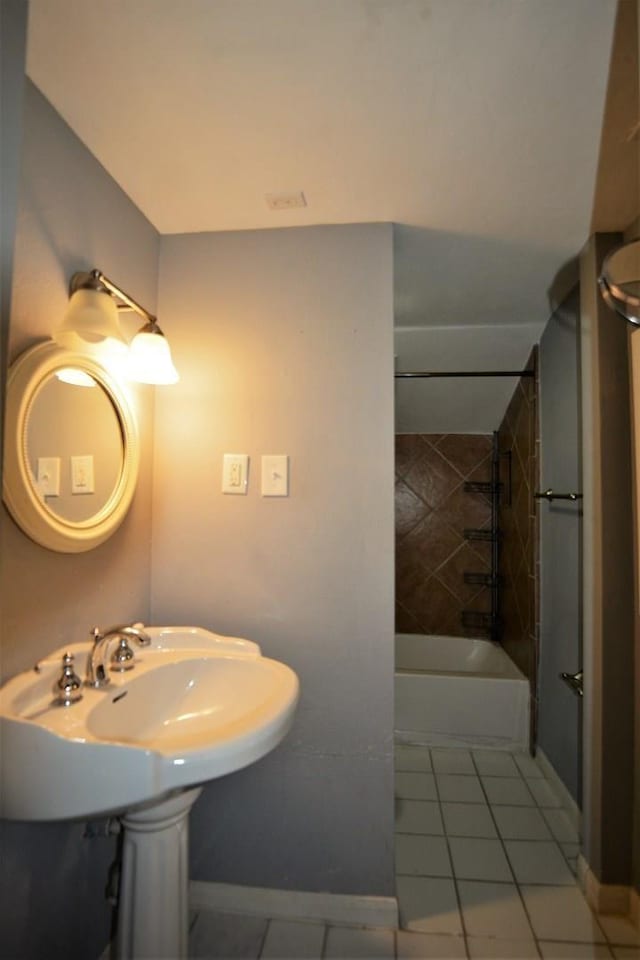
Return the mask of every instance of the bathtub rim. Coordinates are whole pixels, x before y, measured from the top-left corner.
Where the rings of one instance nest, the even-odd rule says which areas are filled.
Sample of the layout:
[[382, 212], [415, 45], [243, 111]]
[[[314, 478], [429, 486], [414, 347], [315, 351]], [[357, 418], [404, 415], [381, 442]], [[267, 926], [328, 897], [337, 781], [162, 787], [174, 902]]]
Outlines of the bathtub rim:
[[[521, 682], [529, 683], [527, 677], [514, 662], [501, 644], [486, 638], [457, 637], [440, 634], [411, 634], [404, 632], [395, 632], [394, 637], [394, 676], [440, 676], [463, 677]], [[398, 637], [421, 637], [443, 641], [447, 643], [459, 641], [474, 642], [488, 645], [496, 655], [506, 659], [511, 673], [499, 673], [491, 670], [485, 671], [458, 670], [446, 669], [425, 669], [410, 667], [399, 667], [396, 662]]]

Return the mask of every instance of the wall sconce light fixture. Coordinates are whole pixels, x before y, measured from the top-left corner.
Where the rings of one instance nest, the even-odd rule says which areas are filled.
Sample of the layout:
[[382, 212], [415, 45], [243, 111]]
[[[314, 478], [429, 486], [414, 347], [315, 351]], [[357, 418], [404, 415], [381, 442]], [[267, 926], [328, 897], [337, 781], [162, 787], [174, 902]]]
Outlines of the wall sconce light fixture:
[[[178, 381], [179, 376], [172, 360], [169, 345], [157, 323], [156, 318], [96, 268], [89, 272], [78, 272], [72, 276], [69, 289], [70, 297], [69, 305], [61, 323], [54, 332], [54, 339], [62, 346], [75, 350], [103, 345], [112, 356], [127, 357], [127, 372], [130, 379], [149, 384], [170, 384]], [[118, 310], [131, 310], [144, 317], [145, 323], [129, 345], [121, 329], [118, 318]]]

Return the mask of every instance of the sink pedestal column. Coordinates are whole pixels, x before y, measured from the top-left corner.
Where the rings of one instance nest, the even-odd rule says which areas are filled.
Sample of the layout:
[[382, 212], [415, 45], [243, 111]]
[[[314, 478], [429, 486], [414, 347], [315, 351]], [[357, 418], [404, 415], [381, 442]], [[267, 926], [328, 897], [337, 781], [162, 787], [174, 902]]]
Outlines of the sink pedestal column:
[[190, 810], [203, 788], [198, 787], [180, 793], [152, 806], [128, 813], [120, 819], [124, 829], [122, 869], [116, 941], [116, 957], [120, 960], [161, 960], [176, 960], [187, 957], [189, 916], [188, 901], [189, 868], [188, 859], [188, 819]]

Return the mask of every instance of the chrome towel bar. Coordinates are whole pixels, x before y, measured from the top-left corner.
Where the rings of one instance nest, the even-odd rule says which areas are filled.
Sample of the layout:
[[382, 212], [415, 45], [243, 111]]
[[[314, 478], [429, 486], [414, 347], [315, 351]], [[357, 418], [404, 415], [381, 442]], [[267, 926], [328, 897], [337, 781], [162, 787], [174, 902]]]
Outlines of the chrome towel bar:
[[574, 501], [581, 500], [584, 496], [580, 493], [573, 492], [567, 493], [555, 493], [551, 487], [543, 492], [536, 492], [533, 496], [537, 499], [544, 499], [550, 502], [554, 500], [567, 500]]

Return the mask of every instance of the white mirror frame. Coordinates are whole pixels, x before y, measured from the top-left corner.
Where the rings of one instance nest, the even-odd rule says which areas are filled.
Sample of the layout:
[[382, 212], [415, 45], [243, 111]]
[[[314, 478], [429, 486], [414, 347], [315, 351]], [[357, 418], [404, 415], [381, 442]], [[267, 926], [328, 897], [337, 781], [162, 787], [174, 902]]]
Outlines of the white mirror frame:
[[[140, 455], [136, 418], [125, 391], [117, 379], [92, 357], [62, 349], [50, 340], [24, 351], [10, 367], [7, 382], [4, 457], [3, 499], [14, 520], [31, 539], [50, 550], [65, 553], [78, 553], [91, 550], [109, 538], [122, 522], [131, 504], [138, 478]], [[119, 418], [123, 437], [123, 465], [119, 480], [106, 504], [91, 518], [78, 522], [68, 521], [50, 511], [38, 496], [32, 478], [27, 455], [27, 425], [29, 413], [39, 388], [49, 375], [64, 367], [76, 367], [93, 377], [108, 395]]]

